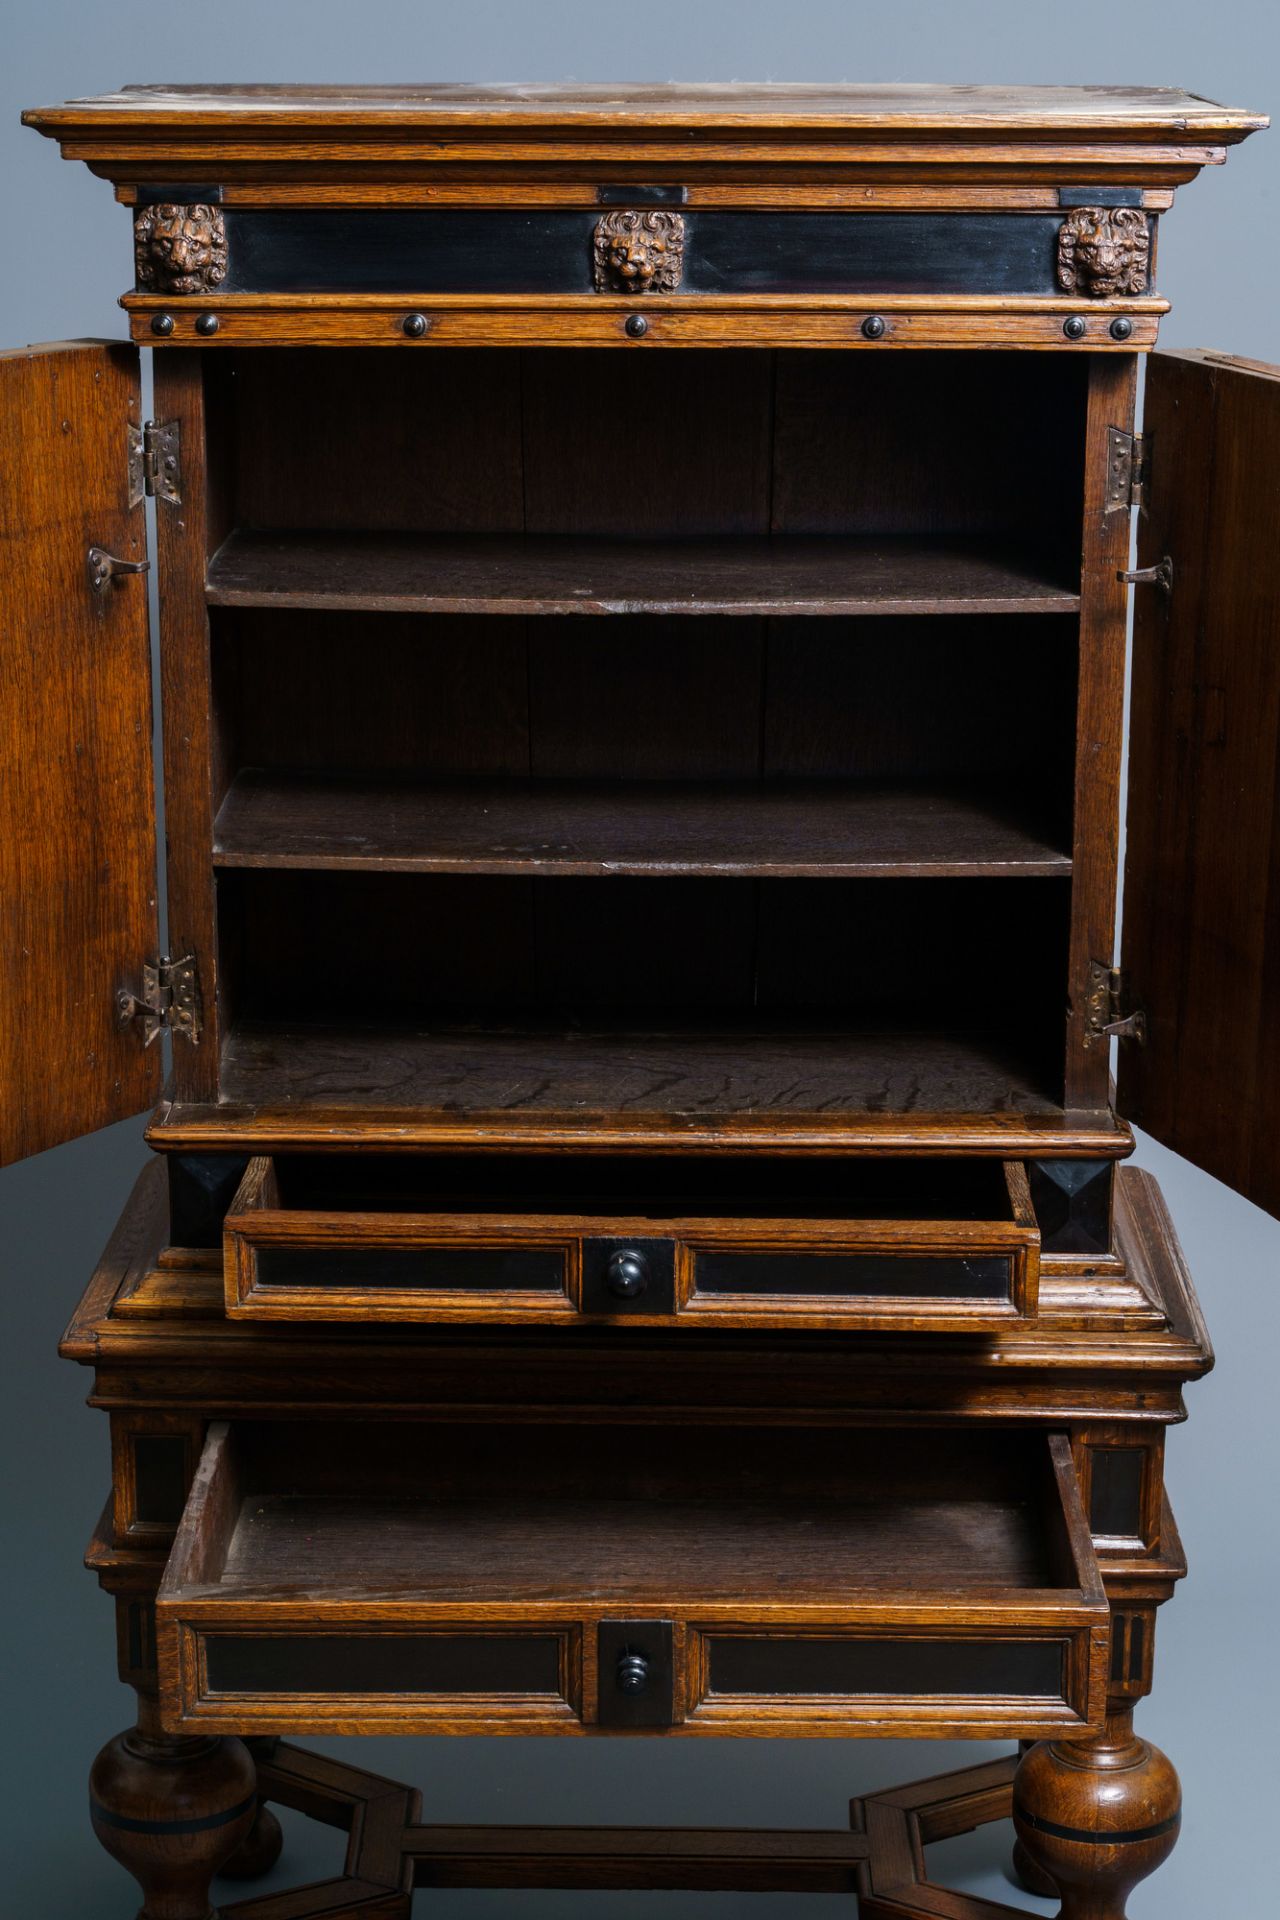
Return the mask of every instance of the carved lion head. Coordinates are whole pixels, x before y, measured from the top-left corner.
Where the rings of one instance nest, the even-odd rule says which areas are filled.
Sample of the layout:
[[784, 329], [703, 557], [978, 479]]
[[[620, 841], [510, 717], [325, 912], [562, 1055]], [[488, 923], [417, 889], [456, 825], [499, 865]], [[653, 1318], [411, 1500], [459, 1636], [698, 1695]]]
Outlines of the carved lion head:
[[594, 269], [596, 291], [635, 292], [671, 292], [680, 284], [685, 225], [681, 215], [663, 210], [650, 209], [645, 211], [619, 210], [606, 213], [597, 223], [594, 236]]
[[1145, 214], [1137, 207], [1116, 208], [1078, 208], [1071, 211], [1058, 232], [1058, 282], [1063, 291], [1084, 293], [1091, 297], [1141, 294], [1146, 290], [1149, 276], [1150, 237]]
[[184, 205], [161, 203], [141, 208], [135, 218], [136, 275], [138, 286], [175, 294], [192, 294], [213, 289], [224, 280], [227, 268], [226, 224], [220, 208], [202, 204]]

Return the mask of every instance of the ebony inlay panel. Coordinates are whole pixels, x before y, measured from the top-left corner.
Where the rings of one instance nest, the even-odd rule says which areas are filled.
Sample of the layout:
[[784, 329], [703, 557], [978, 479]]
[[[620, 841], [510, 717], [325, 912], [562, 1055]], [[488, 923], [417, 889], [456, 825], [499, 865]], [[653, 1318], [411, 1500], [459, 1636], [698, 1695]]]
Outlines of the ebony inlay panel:
[[446, 1694], [525, 1693], [560, 1695], [560, 1637], [552, 1635], [406, 1634], [354, 1634], [210, 1635], [204, 1640], [208, 1691], [214, 1692], [338, 1694]]
[[759, 1638], [715, 1635], [707, 1639], [708, 1694], [839, 1695], [977, 1695], [989, 1693], [1027, 1697], [1062, 1697], [1064, 1684], [1063, 1647], [1060, 1642], [861, 1640], [827, 1638]]
[[565, 1258], [563, 1248], [457, 1247], [292, 1247], [261, 1245], [255, 1250], [256, 1284], [263, 1287], [356, 1287], [464, 1291], [527, 1291], [564, 1293], [566, 1285]]
[[1013, 1263], [1006, 1255], [977, 1257], [906, 1255], [716, 1251], [698, 1253], [695, 1258], [695, 1282], [698, 1293], [730, 1295], [776, 1294], [851, 1297], [875, 1295], [1002, 1300], [1011, 1298]]
[[[228, 255], [226, 293], [588, 293], [594, 290], [593, 235], [599, 215], [594, 209], [413, 209], [372, 207], [358, 209], [226, 208]], [[1057, 240], [1062, 217], [1055, 212], [985, 214], [701, 211], [685, 214], [681, 293], [934, 292], [1055, 293]]]

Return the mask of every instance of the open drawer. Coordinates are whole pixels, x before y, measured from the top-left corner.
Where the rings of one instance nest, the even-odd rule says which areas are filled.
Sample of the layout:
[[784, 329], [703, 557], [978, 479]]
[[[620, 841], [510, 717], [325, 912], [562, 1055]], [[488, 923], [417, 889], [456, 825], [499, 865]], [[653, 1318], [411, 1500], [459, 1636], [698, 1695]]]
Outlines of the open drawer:
[[690, 1734], [915, 1734], [1024, 1738], [1098, 1725], [1104, 1709], [1109, 1617], [1065, 1436], [1033, 1431], [778, 1429], [563, 1424], [531, 1426], [292, 1422], [212, 1426], [156, 1605], [165, 1725], [232, 1732], [569, 1733], [660, 1730]]
[[1040, 1241], [1022, 1163], [985, 1160], [654, 1160], [473, 1157], [297, 1155], [251, 1160], [225, 1221], [226, 1311], [251, 1318], [536, 1323], [619, 1319], [732, 1326], [881, 1328], [917, 1325], [942, 1331], [985, 1331], [1036, 1312]]

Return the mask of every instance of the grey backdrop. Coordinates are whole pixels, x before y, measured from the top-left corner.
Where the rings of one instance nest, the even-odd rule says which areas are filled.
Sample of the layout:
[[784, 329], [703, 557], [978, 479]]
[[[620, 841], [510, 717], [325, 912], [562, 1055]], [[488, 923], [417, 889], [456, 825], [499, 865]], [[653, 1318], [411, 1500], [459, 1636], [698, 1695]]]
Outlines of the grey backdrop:
[[[17, 123], [21, 108], [136, 81], [655, 80], [914, 80], [1176, 84], [1229, 103], [1280, 113], [1280, 11], [1271, 0], [1132, 0], [1128, 3], [923, 0], [839, 5], [839, 0], [477, 0], [447, 8], [422, 0], [220, 0], [216, 6], [21, 0], [8, 11], [0, 76], [0, 342], [8, 346], [69, 335], [124, 333], [115, 297], [128, 279], [128, 227], [107, 186]], [[137, 1910], [132, 1883], [97, 1848], [86, 1823], [84, 1776], [98, 1745], [127, 1722], [132, 1697], [115, 1682], [111, 1607], [78, 1563], [108, 1483], [106, 1419], [82, 1408], [88, 1376], [55, 1359], [55, 1342], [141, 1161], [140, 1123], [128, 1123], [0, 1175], [0, 1258], [4, 1270], [5, 1576], [5, 1748], [0, 1909], [31, 1920], [126, 1920]], [[1172, 1435], [1168, 1475], [1194, 1574], [1160, 1622], [1156, 1691], [1139, 1724], [1176, 1759], [1187, 1793], [1185, 1833], [1170, 1865], [1132, 1899], [1132, 1920], [1189, 1920], [1220, 1908], [1244, 1920], [1273, 1913], [1276, 1689], [1272, 1601], [1277, 1588], [1275, 1371], [1280, 1353], [1280, 1226], [1146, 1140], [1138, 1157], [1163, 1179], [1218, 1346], [1218, 1371], [1191, 1393], [1191, 1432]], [[832, 1742], [327, 1742], [425, 1787], [426, 1819], [841, 1825], [850, 1792], [966, 1762], [981, 1748]], [[1180, 195], [1161, 250], [1161, 285], [1176, 303], [1162, 338], [1280, 361], [1280, 132], [1261, 135]], [[772, 1920], [797, 1913], [792, 1897], [447, 1893], [417, 1900], [440, 1920], [541, 1920], [542, 1915]], [[1005, 1832], [994, 1827], [944, 1848], [952, 1881], [1046, 1914], [1004, 1880]], [[339, 1836], [291, 1818], [278, 1885], [336, 1871]], [[815, 1917], [851, 1912], [851, 1901], [823, 1895], [801, 1909]]]

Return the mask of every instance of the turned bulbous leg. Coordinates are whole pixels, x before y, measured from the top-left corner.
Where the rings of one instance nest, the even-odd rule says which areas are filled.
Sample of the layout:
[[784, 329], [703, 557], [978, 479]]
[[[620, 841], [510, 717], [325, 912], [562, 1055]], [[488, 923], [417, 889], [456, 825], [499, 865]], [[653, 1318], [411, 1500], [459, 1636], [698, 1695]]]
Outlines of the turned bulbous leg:
[[144, 1891], [140, 1920], [210, 1920], [209, 1884], [213, 1876], [244, 1841], [253, 1827], [258, 1806], [253, 1761], [241, 1741], [231, 1738], [172, 1738], [139, 1727], [110, 1741], [96, 1758], [89, 1778], [92, 1827], [105, 1849], [131, 1873]]
[[[1052, 1899], [1057, 1897], [1058, 1890], [1055, 1884], [1043, 1870], [1030, 1858], [1020, 1840], [1015, 1840], [1011, 1862], [1013, 1875], [1017, 1883], [1027, 1891], [1039, 1897]], [[1020, 1757], [1025, 1757], [1035, 1745], [1035, 1741], [1025, 1741], [1020, 1744]]]
[[1124, 1920], [1130, 1890], [1164, 1863], [1176, 1843], [1182, 1799], [1177, 1774], [1165, 1755], [1133, 1733], [1131, 1707], [1109, 1716], [1103, 1733], [1082, 1742], [1040, 1742], [1024, 1755], [1014, 1780], [1013, 1814], [1020, 1847], [1030, 1865], [1049, 1877], [1061, 1898], [1060, 1920]]

